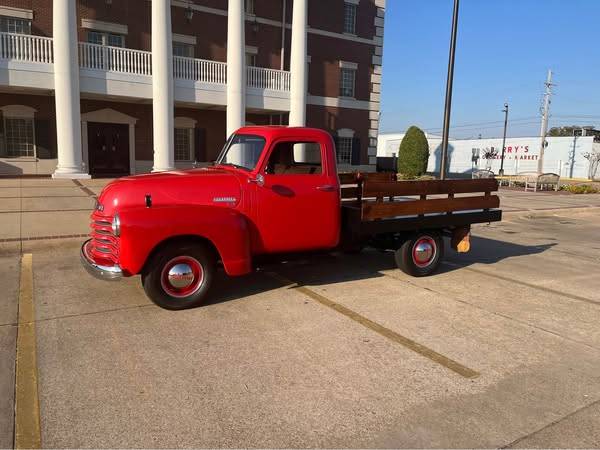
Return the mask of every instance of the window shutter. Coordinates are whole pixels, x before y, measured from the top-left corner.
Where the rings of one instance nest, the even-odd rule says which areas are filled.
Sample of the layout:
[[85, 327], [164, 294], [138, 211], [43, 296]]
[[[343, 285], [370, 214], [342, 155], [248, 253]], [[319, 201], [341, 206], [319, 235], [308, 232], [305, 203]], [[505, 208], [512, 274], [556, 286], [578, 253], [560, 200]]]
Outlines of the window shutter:
[[194, 144], [195, 148], [194, 150], [195, 154], [194, 157], [197, 162], [207, 162], [206, 135], [206, 129], [202, 128], [195, 128], [195, 135]]
[[56, 153], [55, 136], [52, 132], [52, 125], [50, 120], [40, 119], [35, 119], [35, 134], [36, 156], [40, 159], [53, 159], [57, 157]]
[[356, 137], [352, 139], [352, 149], [351, 164], [354, 165], [360, 165], [361, 163], [361, 152], [360, 139]]

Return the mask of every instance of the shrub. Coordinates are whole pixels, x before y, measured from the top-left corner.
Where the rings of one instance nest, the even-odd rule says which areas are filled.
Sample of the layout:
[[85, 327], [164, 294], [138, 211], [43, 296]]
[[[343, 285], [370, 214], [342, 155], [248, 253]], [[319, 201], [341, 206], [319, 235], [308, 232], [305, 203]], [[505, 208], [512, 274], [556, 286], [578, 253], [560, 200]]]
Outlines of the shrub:
[[587, 184], [564, 184], [560, 186], [560, 190], [566, 191], [575, 194], [583, 194], [598, 193], [599, 191], [595, 186]]
[[399, 147], [398, 160], [398, 170], [403, 178], [415, 178], [420, 176], [426, 172], [429, 155], [429, 145], [424, 133], [422, 130], [415, 126], [411, 126], [407, 131]]

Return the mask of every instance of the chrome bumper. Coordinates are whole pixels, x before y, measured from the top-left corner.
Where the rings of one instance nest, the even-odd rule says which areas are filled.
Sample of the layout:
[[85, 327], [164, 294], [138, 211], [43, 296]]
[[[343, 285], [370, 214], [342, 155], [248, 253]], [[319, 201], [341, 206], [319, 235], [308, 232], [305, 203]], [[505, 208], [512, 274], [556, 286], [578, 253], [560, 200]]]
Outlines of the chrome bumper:
[[91, 239], [84, 242], [81, 248], [80, 253], [81, 262], [84, 267], [90, 274], [99, 279], [113, 281], [118, 280], [123, 277], [123, 273], [119, 265], [111, 266], [103, 266], [96, 263], [89, 257], [86, 251], [86, 247], [91, 240]]

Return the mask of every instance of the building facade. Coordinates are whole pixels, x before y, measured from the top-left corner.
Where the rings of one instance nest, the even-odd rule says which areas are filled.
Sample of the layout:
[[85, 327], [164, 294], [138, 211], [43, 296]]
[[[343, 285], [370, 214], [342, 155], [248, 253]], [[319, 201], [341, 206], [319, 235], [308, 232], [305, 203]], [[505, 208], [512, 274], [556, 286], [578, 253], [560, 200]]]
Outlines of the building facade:
[[[591, 135], [585, 136], [576, 135], [563, 137], [547, 137], [543, 163], [543, 172], [554, 173], [566, 178], [595, 179], [599, 177], [598, 165], [594, 164], [592, 155], [600, 153], [600, 144], [594, 142], [595, 137]], [[450, 174], [465, 176], [469, 176], [473, 170], [484, 169], [490, 170], [497, 174], [501, 167], [503, 138], [484, 138], [482, 139], [450, 139], [448, 147], [448, 170]], [[503, 169], [506, 175], [512, 175], [524, 172], [537, 172], [540, 154], [541, 136], [506, 138]], [[379, 136], [378, 149], [378, 157], [388, 157], [397, 156], [404, 133], [383, 133]], [[427, 171], [432, 174], [440, 171], [442, 136], [426, 134], [430, 151]]]
[[0, 0], [0, 175], [44, 174], [62, 177], [116, 176], [204, 165], [215, 159], [230, 132], [246, 124], [303, 125], [325, 129], [336, 138], [339, 164], [345, 170], [367, 170], [375, 168], [379, 115], [385, 0]]

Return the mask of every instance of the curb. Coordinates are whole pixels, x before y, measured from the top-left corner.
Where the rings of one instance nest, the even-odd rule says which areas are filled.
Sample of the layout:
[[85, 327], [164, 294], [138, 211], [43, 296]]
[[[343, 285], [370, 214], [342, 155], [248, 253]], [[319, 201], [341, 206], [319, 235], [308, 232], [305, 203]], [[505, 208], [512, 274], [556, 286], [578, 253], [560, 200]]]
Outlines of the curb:
[[79, 235], [53, 236], [39, 238], [35, 239], [30, 238], [26, 238], [22, 240], [14, 239], [7, 240], [0, 242], [0, 256], [10, 256], [33, 252], [34, 251], [63, 247], [72, 247], [74, 248], [81, 245], [88, 235], [86, 233], [85, 237], [79, 237]]
[[579, 214], [589, 212], [596, 212], [600, 211], [600, 206], [584, 206], [582, 207], [566, 207], [560, 208], [538, 209], [521, 210], [511, 211], [503, 211], [502, 216], [503, 218], [516, 218], [523, 217], [532, 218], [553, 216], [562, 213]]

